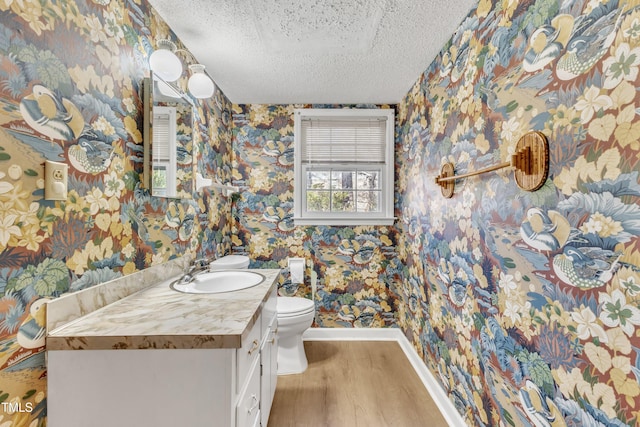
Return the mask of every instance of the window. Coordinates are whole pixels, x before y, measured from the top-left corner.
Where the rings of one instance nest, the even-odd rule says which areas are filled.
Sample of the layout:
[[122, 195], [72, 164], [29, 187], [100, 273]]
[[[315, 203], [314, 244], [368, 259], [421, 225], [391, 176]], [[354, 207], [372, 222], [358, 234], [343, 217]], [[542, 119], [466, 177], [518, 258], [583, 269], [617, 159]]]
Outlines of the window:
[[394, 159], [393, 155], [394, 113], [389, 109], [295, 109], [295, 144], [294, 221], [296, 225], [393, 225]]

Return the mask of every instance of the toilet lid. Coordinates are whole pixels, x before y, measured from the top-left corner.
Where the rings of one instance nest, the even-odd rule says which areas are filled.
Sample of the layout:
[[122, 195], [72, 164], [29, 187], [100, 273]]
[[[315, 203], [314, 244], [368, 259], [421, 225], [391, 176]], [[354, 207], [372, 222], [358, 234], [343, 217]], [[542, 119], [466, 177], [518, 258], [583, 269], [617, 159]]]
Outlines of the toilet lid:
[[277, 312], [279, 317], [285, 317], [294, 315], [303, 314], [315, 310], [315, 306], [313, 301], [309, 299], [298, 297], [277, 297]]
[[249, 257], [242, 255], [228, 255], [220, 258], [210, 263], [210, 268], [219, 270], [222, 269], [243, 269], [248, 267], [250, 262]]

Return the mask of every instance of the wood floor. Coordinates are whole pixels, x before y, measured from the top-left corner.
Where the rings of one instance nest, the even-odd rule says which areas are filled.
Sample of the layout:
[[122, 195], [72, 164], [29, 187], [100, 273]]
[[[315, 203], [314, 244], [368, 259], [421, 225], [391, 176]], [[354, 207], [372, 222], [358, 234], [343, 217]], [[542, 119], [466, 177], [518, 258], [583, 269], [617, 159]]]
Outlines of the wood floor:
[[385, 427], [389, 426], [408, 427], [416, 426], [443, 427], [447, 424], [397, 342], [389, 341], [308, 341], [304, 343], [309, 366], [303, 374], [279, 376], [274, 401], [267, 427], [355, 427]]

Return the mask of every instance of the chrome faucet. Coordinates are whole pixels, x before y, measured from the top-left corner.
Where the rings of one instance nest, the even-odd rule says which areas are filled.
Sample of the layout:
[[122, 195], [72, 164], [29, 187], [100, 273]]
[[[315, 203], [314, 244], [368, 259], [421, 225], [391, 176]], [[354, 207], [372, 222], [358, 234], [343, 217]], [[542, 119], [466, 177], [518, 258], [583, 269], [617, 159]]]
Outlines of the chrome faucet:
[[176, 283], [182, 284], [186, 284], [192, 282], [197, 274], [201, 272], [209, 270], [209, 264], [214, 259], [204, 258], [195, 259], [189, 267], [188, 271], [182, 276], [178, 279]]

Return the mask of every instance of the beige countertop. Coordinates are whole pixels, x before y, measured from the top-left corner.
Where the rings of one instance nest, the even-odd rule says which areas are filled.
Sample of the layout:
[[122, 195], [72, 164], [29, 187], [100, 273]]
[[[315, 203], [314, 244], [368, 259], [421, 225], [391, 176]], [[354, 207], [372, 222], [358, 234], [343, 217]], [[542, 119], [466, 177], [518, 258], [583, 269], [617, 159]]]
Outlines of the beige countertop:
[[168, 286], [175, 278], [149, 287], [112, 303], [50, 331], [46, 339], [46, 350], [94, 350], [117, 349], [195, 349], [240, 348], [249, 331], [259, 317], [260, 309], [276, 283], [280, 269], [257, 269], [253, 270], [264, 275], [265, 279], [261, 284], [244, 290], [214, 294], [188, 294], [175, 291]]

